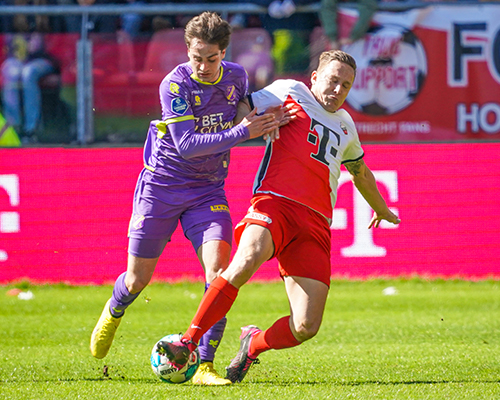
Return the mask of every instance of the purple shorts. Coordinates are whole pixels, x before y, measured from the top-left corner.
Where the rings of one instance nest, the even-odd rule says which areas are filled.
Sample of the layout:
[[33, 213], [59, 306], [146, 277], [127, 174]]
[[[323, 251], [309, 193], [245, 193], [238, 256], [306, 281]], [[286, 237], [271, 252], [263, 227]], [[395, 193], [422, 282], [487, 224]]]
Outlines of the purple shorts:
[[224, 190], [224, 182], [218, 182], [213, 184], [190, 188], [182, 187], [176, 188], [155, 183], [151, 173], [145, 170], [140, 175], [135, 191], [133, 211], [129, 227], [129, 245], [128, 252], [136, 257], [147, 258], [154, 258], [159, 257], [180, 222], [185, 236], [190, 240], [196, 252], [203, 243], [213, 240], [221, 240], [232, 244], [232, 223]]

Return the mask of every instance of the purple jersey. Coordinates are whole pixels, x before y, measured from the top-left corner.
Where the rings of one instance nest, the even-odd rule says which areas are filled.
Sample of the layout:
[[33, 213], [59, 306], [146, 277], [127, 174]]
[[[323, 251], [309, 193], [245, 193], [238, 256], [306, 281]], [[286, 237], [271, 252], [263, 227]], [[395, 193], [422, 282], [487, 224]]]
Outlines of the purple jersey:
[[243, 68], [237, 64], [223, 61], [221, 65], [221, 73], [219, 79], [213, 83], [202, 82], [194, 78], [192, 69], [189, 63], [180, 64], [165, 77], [160, 85], [160, 97], [162, 108], [162, 120], [151, 121], [144, 149], [144, 167], [154, 173], [156, 183], [172, 186], [205, 184], [223, 181], [227, 175], [231, 148], [249, 138], [249, 130], [240, 124], [233, 127], [233, 120], [236, 115], [238, 102], [246, 96], [248, 91], [248, 81], [246, 73]]

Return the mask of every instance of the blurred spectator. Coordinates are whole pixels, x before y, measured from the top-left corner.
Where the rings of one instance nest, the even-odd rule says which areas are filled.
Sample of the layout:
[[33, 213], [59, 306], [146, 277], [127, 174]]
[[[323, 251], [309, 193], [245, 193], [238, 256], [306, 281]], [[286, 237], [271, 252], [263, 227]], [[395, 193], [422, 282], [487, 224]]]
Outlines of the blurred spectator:
[[232, 41], [234, 44], [231, 51], [233, 60], [244, 67], [248, 75], [249, 83], [249, 90], [252, 92], [260, 89], [266, 86], [272, 81], [274, 72], [274, 63], [271, 54], [272, 41], [268, 32], [262, 28], [247, 28], [243, 30], [234, 30], [232, 36]]
[[[147, 16], [146, 18], [151, 19], [151, 28], [153, 32], [157, 32], [166, 29], [171, 29], [175, 27], [175, 16], [169, 15], [155, 15], [151, 17]], [[147, 4], [159, 4], [170, 3], [173, 1], [157, 0], [147, 0]]]
[[343, 38], [339, 40], [338, 35], [337, 13], [338, 7], [338, 0], [322, 0], [319, 15], [324, 32], [328, 38], [329, 42], [329, 50], [340, 49], [343, 45], [348, 45], [362, 38], [366, 33], [370, 25], [371, 19], [377, 8], [377, 0], [358, 0], [358, 9], [359, 15], [355, 25], [354, 26], [351, 31], [348, 38]]
[[293, 0], [273, 0], [270, 4], [268, 8], [268, 12], [271, 17], [277, 19], [288, 18], [296, 12], [296, 6]]
[[[156, 32], [165, 29], [180, 28], [184, 28], [189, 20], [197, 14], [197, 12], [193, 12], [192, 14], [164, 15], [158, 15], [153, 17], [151, 25], [154, 32]], [[215, 3], [219, 4], [224, 3], [230, 3], [239, 1], [241, 0], [170, 0], [167, 1], [163, 0], [147, 0], [148, 3], [155, 4], [163, 4], [167, 3], [180, 4], [206, 4]], [[244, 2], [251, 2], [249, 1], [241, 1]]]
[[272, 55], [274, 60], [275, 68], [275, 73], [279, 75], [286, 75], [292, 73], [301, 73], [307, 70], [309, 57], [309, 36], [311, 31], [317, 24], [317, 17], [315, 13], [295, 13], [297, 6], [316, 3], [317, 0], [257, 0], [253, 2], [268, 9], [268, 13], [259, 15], [262, 26], [271, 34], [273, 41]]
[[7, 38], [8, 56], [1, 66], [3, 81], [2, 97], [4, 114], [8, 122], [15, 127], [16, 131], [22, 135], [22, 140], [26, 143], [37, 141], [36, 134], [40, 124], [42, 107], [41, 98], [41, 89], [39, 83], [40, 79], [51, 74], [60, 74], [60, 69], [57, 61], [45, 51], [43, 35], [39, 33], [9, 34]]
[[[141, 30], [143, 22], [144, 22], [145, 18], [144, 14], [127, 12], [120, 16], [121, 27], [123, 31], [127, 32], [128, 35], [132, 38], [136, 38], [139, 34]], [[126, 0], [127, 5], [141, 5], [146, 3], [141, 0]]]
[[[1, 15], [0, 13], [0, 33], [4, 33], [8, 32], [12, 30], [12, 17], [9, 15]], [[12, 5], [10, 0], [0, 0], [0, 7], [3, 6]]]
[[284, 29], [298, 31], [311, 31], [316, 24], [317, 18], [315, 13], [295, 13], [297, 6], [317, 3], [317, 0], [257, 0], [252, 2], [265, 7], [266, 7], [268, 11], [267, 14], [261, 14], [260, 19], [263, 27], [267, 29], [270, 33], [274, 33], [274, 31]]
[[[250, 15], [242, 13], [237, 13], [229, 16], [229, 20], [230, 24], [233, 29], [244, 29], [242, 28], [248, 27]], [[246, 0], [234, 0], [230, 2], [233, 3], [250, 3]], [[260, 27], [260, 22], [259, 25]]]
[[[50, 30], [49, 17], [46, 15], [30, 15], [18, 14], [13, 16], [13, 30], [16, 32], [29, 32], [33, 31], [42, 32], [49, 32]], [[14, 0], [14, 6], [39, 5], [46, 5], [48, 1], [44, 0]]]
[[338, 0], [321, 0], [321, 8], [319, 13], [322, 29], [317, 29], [313, 31], [311, 36], [310, 53], [309, 73], [316, 69], [318, 65], [319, 55], [326, 50], [340, 49], [364, 37], [370, 26], [371, 20], [373, 15], [377, 9], [377, 0], [358, 0], [358, 18], [355, 24], [349, 33], [349, 37], [339, 38], [338, 21]]
[[[120, 17], [116, 15], [106, 15], [104, 14], [100, 15], [90, 14], [88, 22], [88, 32], [111, 33], [116, 32], [119, 26], [120, 21]], [[58, 4], [63, 5], [73, 5], [78, 4], [84, 7], [93, 6], [91, 5], [118, 4], [123, 4], [123, 0], [57, 0]], [[66, 15], [64, 18], [65, 26], [64, 31], [71, 33], [81, 33], [82, 15]]]
[[[58, 32], [61, 28], [61, 18], [57, 16], [26, 14], [19, 14], [15, 15], [0, 15], [0, 32], [10, 33], [15, 32], [34, 32], [34, 31], [47, 33], [48, 32]], [[56, 0], [0, 0], [0, 6], [37, 6], [52, 5], [56, 4]]]

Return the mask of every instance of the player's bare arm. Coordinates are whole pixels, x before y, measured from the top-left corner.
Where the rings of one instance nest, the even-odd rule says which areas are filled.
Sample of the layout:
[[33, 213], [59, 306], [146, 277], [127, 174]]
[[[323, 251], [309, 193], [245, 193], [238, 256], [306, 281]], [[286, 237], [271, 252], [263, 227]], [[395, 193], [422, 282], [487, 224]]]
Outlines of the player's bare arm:
[[242, 122], [242, 121], [251, 111], [251, 107], [248, 98], [243, 98], [238, 102], [237, 109], [237, 113], [234, 119], [233, 120], [233, 124], [236, 125]]
[[364, 164], [365, 165], [366, 165], [362, 159], [356, 161], [348, 162], [344, 164], [349, 173], [354, 177], [356, 177], [360, 174]]
[[401, 221], [388, 207], [378, 189], [374, 175], [362, 159], [357, 161], [348, 162], [344, 164], [346, 168], [351, 175], [351, 179], [358, 190], [374, 211], [374, 215], [367, 228], [377, 228], [382, 220], [386, 220], [394, 224], [399, 224]]

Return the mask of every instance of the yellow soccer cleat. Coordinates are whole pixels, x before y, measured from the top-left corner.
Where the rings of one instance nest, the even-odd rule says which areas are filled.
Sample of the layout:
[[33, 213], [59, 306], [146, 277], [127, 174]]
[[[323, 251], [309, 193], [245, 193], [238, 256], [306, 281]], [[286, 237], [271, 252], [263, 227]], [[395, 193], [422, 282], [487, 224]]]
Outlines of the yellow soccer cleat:
[[95, 358], [102, 359], [107, 355], [112, 343], [117, 329], [121, 321], [121, 318], [116, 318], [112, 316], [109, 310], [110, 300], [108, 300], [100, 317], [91, 335], [90, 348], [91, 353]]
[[196, 385], [228, 385], [232, 383], [229, 379], [225, 379], [221, 377], [215, 369], [212, 362], [205, 362], [200, 365], [192, 379], [192, 383]]

